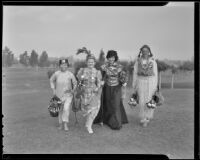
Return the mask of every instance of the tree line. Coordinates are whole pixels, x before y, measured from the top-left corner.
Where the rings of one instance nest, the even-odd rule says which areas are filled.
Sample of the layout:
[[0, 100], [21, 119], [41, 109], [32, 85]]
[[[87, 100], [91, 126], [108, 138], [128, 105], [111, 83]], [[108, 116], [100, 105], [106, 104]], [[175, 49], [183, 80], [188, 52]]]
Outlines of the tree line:
[[[34, 49], [33, 49], [30, 54], [26, 51], [19, 56], [19, 62], [14, 55], [14, 54], [6, 45], [2, 51], [2, 67], [9, 67], [13, 65], [13, 64], [20, 63], [24, 65], [25, 66], [32, 66], [32, 67], [36, 66], [43, 67], [47, 67], [51, 64], [53, 63], [53, 64], [57, 63], [56, 60], [52, 61], [49, 60], [48, 53], [45, 51], [42, 52], [40, 56]], [[183, 63], [182, 64], [178, 66], [170, 65], [161, 60], [158, 60], [157, 58], [158, 70], [160, 72], [164, 71], [170, 69], [171, 69], [173, 73], [176, 73], [177, 70], [181, 70], [190, 71], [194, 70], [194, 60], [189, 61], [183, 61]], [[96, 67], [98, 68], [101, 64], [105, 62], [106, 58], [105, 59], [105, 54], [103, 50], [104, 49], [101, 49], [97, 61]], [[134, 63], [134, 61], [123, 61], [119, 62], [122, 63], [128, 71], [132, 71]], [[83, 63], [85, 62], [78, 61], [77, 63]], [[79, 64], [74, 63], [75, 66], [79, 65]], [[84, 65], [85, 64], [80, 64], [80, 65]]]
[[[13, 64], [20, 63], [25, 66], [29, 66], [36, 67], [34, 66], [45, 67], [49, 67], [52, 63], [54, 66], [58, 66], [58, 62], [57, 60], [49, 61], [48, 53], [45, 51], [43, 51], [40, 56], [35, 50], [32, 50], [30, 54], [26, 51], [19, 56], [19, 61], [17, 61], [12, 52], [8, 47], [5, 47], [2, 51], [2, 66], [5, 67], [11, 67]], [[186, 71], [193, 71], [194, 69], [194, 60], [189, 61], [183, 61], [183, 63], [177, 66], [178, 65], [170, 65], [165, 62], [166, 61], [156, 59], [158, 69], [160, 85], [161, 88], [161, 73], [166, 71], [167, 70], [171, 70], [172, 76], [171, 85], [173, 89], [173, 84], [174, 76], [179, 70]], [[124, 66], [124, 70], [126, 71], [129, 76], [129, 80], [130, 84], [131, 84], [135, 61], [131, 61], [123, 60], [119, 62]], [[102, 48], [99, 53], [99, 56], [96, 62], [96, 66], [95, 67], [100, 70], [100, 66], [106, 61], [104, 50]], [[81, 67], [85, 67], [86, 65], [84, 60], [78, 60], [74, 62], [73, 67], [73, 71], [75, 75]], [[48, 74], [47, 72], [49, 78], [55, 70], [59, 69], [55, 67], [56, 68], [50, 69], [49, 68]]]
[[27, 67], [27, 66], [31, 66], [33, 67], [37, 66], [42, 67], [47, 67], [51, 64], [48, 58], [48, 55], [46, 51], [43, 51], [40, 56], [35, 50], [32, 50], [30, 54], [26, 51], [24, 53], [20, 54], [19, 59], [16, 59], [16, 57], [14, 57], [14, 53], [6, 46], [2, 51], [2, 67], [10, 67], [14, 64], [19, 63]]

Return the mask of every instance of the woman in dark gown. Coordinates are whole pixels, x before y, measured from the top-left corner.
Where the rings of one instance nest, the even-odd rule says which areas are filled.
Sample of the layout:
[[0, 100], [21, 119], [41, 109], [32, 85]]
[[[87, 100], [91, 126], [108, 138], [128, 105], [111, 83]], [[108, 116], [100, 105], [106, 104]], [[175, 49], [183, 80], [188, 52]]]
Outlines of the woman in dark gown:
[[128, 79], [126, 74], [123, 70], [122, 65], [118, 64], [118, 59], [117, 52], [113, 50], [109, 50], [106, 57], [108, 61], [108, 62], [101, 66], [102, 75], [105, 83], [103, 87], [102, 95], [101, 100], [101, 106], [97, 116], [94, 121], [94, 123], [102, 123], [106, 124], [112, 129], [120, 129], [122, 128], [122, 124], [128, 123], [128, 121], [126, 113], [122, 102], [122, 87], [125, 87], [127, 83]]

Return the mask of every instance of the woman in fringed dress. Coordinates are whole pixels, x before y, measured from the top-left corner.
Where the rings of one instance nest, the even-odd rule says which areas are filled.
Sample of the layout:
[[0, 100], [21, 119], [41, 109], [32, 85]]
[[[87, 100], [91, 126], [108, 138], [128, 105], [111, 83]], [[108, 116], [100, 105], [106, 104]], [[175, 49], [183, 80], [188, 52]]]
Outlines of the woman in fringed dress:
[[140, 50], [140, 52], [136, 61], [134, 65], [133, 82], [132, 87], [133, 85], [133, 93], [135, 93], [137, 92], [139, 98], [139, 102], [140, 110], [139, 115], [141, 120], [140, 121], [143, 125], [145, 128], [147, 125], [153, 117], [154, 111], [156, 109], [150, 108], [148, 108], [146, 104], [147, 103], [152, 99], [152, 97], [157, 89], [158, 81], [158, 73], [157, 64], [152, 54], [149, 46], [147, 45], [143, 45]]

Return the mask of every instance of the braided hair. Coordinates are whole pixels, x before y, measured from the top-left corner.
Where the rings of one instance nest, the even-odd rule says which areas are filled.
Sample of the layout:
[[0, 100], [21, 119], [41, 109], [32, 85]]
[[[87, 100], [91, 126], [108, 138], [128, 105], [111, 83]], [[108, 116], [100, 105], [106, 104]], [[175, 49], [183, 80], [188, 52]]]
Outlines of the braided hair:
[[147, 48], [149, 51], [149, 57], [153, 57], [153, 55], [149, 46], [147, 45], [143, 45], [140, 49], [140, 51], [138, 57], [139, 59], [142, 55], [142, 50], [143, 48]]

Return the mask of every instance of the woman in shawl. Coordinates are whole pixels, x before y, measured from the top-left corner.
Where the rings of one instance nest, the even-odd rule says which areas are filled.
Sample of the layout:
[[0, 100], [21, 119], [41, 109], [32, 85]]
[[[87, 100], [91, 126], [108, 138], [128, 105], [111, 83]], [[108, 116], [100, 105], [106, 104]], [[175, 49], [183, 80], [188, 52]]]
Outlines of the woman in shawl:
[[105, 82], [102, 93], [102, 98], [100, 110], [94, 122], [95, 123], [103, 123], [108, 125], [111, 129], [118, 130], [122, 128], [122, 124], [128, 123], [128, 121], [126, 113], [123, 104], [122, 93], [122, 89], [123, 85], [125, 87], [127, 83], [128, 79], [127, 75], [126, 74], [123, 70], [122, 64], [121, 66], [120, 63], [119, 65], [117, 52], [113, 50], [109, 50], [106, 57], [108, 61], [104, 64], [101, 67], [102, 75]]
[[140, 121], [143, 125], [145, 128], [147, 125], [153, 117], [154, 109], [147, 106], [147, 104], [152, 98], [152, 97], [157, 89], [158, 77], [158, 73], [157, 64], [152, 54], [149, 46], [147, 45], [143, 45], [140, 50], [140, 52], [136, 61], [134, 65], [133, 82], [132, 87], [133, 85], [133, 93], [137, 93], [139, 98], [139, 102], [140, 110], [139, 115], [141, 120]]

